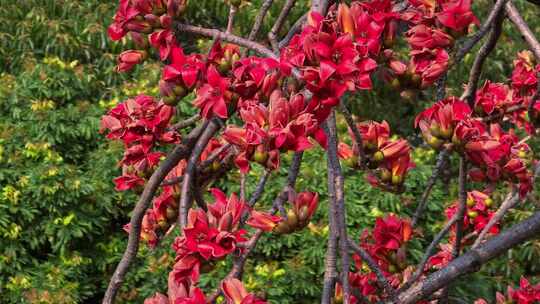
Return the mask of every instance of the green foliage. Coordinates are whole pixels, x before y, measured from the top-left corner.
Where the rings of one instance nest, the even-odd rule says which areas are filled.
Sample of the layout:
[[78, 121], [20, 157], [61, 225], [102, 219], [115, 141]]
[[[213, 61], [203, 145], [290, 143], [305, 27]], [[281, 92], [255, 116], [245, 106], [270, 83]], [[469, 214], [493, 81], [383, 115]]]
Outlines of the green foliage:
[[[114, 191], [111, 179], [119, 173], [116, 163], [121, 156], [122, 147], [104, 141], [99, 132], [99, 119], [106, 110], [128, 97], [140, 93], [155, 94], [159, 67], [150, 63], [137, 69], [131, 78], [113, 73], [114, 56], [127, 46], [125, 42], [111, 43], [106, 36], [106, 26], [116, 7], [116, 2], [103, 0], [77, 1], [30, 0], [26, 1], [2, 1], [0, 8], [0, 40], [10, 42], [0, 44], [0, 159], [0, 292], [3, 303], [98, 303], [109, 278], [124, 250], [127, 237], [123, 230], [136, 196]], [[320, 291], [328, 226], [325, 216], [327, 209], [325, 158], [321, 150], [307, 152], [296, 190], [319, 191], [321, 196], [319, 209], [308, 229], [283, 237], [265, 235], [246, 266], [245, 279], [248, 288], [267, 296], [272, 303], [316, 303]], [[431, 150], [417, 149], [414, 156], [417, 166], [406, 181], [407, 191], [399, 196], [382, 192], [368, 185], [362, 175], [345, 169], [348, 229], [357, 238], [364, 228], [372, 226], [376, 217], [391, 212], [412, 216], [417, 199], [430, 175], [435, 156]], [[469, 301], [480, 296], [492, 296], [494, 291], [518, 280], [521, 274], [534, 275], [539, 274], [540, 242], [533, 240], [458, 284], [458, 293]], [[362, 117], [388, 120], [394, 130], [420, 144], [414, 135], [411, 122], [418, 111], [432, 101], [431, 92], [417, 100], [406, 102], [380, 82], [376, 93], [366, 93], [349, 102], [356, 114]], [[156, 251], [142, 247], [120, 294], [121, 303], [138, 303], [157, 291], [165, 292], [168, 271], [174, 261], [170, 235]], [[411, 244], [411, 255], [416, 261], [445, 218], [442, 210], [456, 198], [455, 182], [451, 179], [435, 185], [422, 226], [423, 237]], [[499, 81], [510, 72], [512, 57], [524, 46], [511, 26], [505, 26], [504, 42], [488, 60], [486, 74]], [[189, 23], [225, 26], [227, 9], [221, 0], [190, 1]], [[280, 173], [273, 173], [266, 190], [257, 208], [267, 209], [283, 185], [291, 155], [285, 155]], [[246, 35], [262, 1], [256, 0], [242, 8], [234, 30]], [[202, 276], [201, 286], [210, 292], [230, 268], [230, 260], [219, 262], [211, 273]], [[450, 83], [458, 89], [474, 57], [467, 57], [464, 64], [450, 74]], [[232, 173], [215, 185], [230, 193], [238, 190], [238, 173]], [[285, 1], [281, 0], [270, 11], [259, 37], [269, 30]], [[303, 13], [308, 1], [298, 1], [286, 24], [285, 29]], [[534, 207], [527, 206], [511, 213], [507, 225], [526, 217]], [[203, 49], [209, 45], [190, 37], [181, 41], [192, 50]], [[248, 177], [248, 193], [254, 189], [261, 169], [256, 167]], [[188, 102], [179, 106], [183, 117], [195, 112]], [[489, 0], [478, 0], [479, 12], [486, 9]], [[539, 12], [528, 10], [526, 16], [529, 21]], [[505, 189], [499, 189], [496, 201], [502, 201]], [[533, 31], [539, 32], [540, 21], [534, 20]], [[346, 128], [341, 120], [338, 127], [343, 133]], [[520, 3], [520, 9], [531, 7]]]

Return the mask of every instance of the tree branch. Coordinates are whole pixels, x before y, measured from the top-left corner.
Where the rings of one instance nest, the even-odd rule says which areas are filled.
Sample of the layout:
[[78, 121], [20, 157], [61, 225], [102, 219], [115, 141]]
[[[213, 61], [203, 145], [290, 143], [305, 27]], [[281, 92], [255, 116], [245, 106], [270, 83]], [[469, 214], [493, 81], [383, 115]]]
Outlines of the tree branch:
[[525, 40], [529, 45], [531, 49], [538, 61], [540, 61], [540, 42], [536, 38], [534, 34], [520, 14], [516, 7], [511, 2], [507, 2], [505, 8], [505, 9], [509, 19], [513, 22]]
[[260, 8], [259, 13], [256, 17], [251, 31], [248, 36], [248, 40], [255, 40], [258, 33], [261, 27], [265, 17], [271, 6], [272, 6], [273, 0], [265, 0], [262, 4]]
[[500, 36], [502, 32], [502, 28], [503, 22], [505, 18], [504, 11], [500, 10], [492, 26], [487, 40], [480, 49], [476, 57], [470, 72], [469, 77], [468, 85], [466, 87], [465, 91], [461, 97], [461, 99], [467, 101], [467, 102], [471, 108], [474, 108], [475, 93], [477, 89], [483, 65], [488, 56], [492, 51], [496, 45]]
[[395, 298], [397, 296], [396, 292], [384, 275], [382, 271], [377, 264], [365, 249], [357, 245], [353, 240], [349, 239], [348, 242], [351, 249], [357, 254], [361, 257], [362, 261], [366, 262], [367, 265], [370, 270], [375, 273], [377, 280], [377, 284], [379, 288], [387, 293], [391, 298]]
[[338, 230], [338, 234], [341, 262], [341, 280], [343, 291], [344, 304], [348, 304], [351, 297], [351, 290], [348, 278], [350, 267], [350, 260], [348, 244], [348, 240], [346, 222], [345, 197], [344, 192], [344, 178], [337, 153], [337, 147], [338, 137], [336, 127], [335, 113], [332, 113], [328, 119], [326, 125], [328, 140], [328, 157], [328, 173], [329, 183], [331, 182], [335, 185], [328, 190], [333, 191], [330, 195], [332, 201], [330, 202], [333, 206], [334, 215]]
[[211, 29], [180, 23], [175, 23], [175, 28], [180, 32], [185, 32], [204, 36], [209, 37], [217, 38], [228, 42], [233, 43], [246, 48], [254, 51], [266, 57], [277, 58], [276, 54], [275, 54], [269, 49], [263, 45], [258, 43], [241, 37], [226, 33], [220, 31], [215, 29]]
[[196, 114], [196, 115], [172, 125], [170, 128], [171, 129], [176, 130], [180, 130], [192, 125], [196, 124], [201, 118], [199, 114]]
[[491, 25], [495, 22], [496, 18], [500, 11], [504, 9], [504, 5], [509, 0], [497, 0], [497, 1], [492, 8], [485, 21], [481, 26], [477, 32], [467, 40], [466, 40], [456, 54], [455, 59], [452, 65], [458, 65], [468, 52], [470, 52], [473, 47], [486, 35], [491, 27]]
[[218, 119], [213, 119], [208, 124], [208, 125], [201, 135], [194, 147], [188, 160], [183, 179], [182, 184], [179, 206], [179, 219], [180, 229], [183, 229], [187, 223], [188, 211], [191, 204], [191, 196], [190, 189], [191, 189], [197, 165], [201, 154], [210, 140], [220, 128], [220, 124]]
[[461, 276], [473, 272], [478, 271], [482, 265], [512, 248], [532, 238], [538, 237], [540, 230], [540, 212], [536, 212], [535, 214], [498, 235], [494, 237], [475, 249], [471, 249], [466, 253], [450, 262], [446, 267], [432, 274], [422, 281], [417, 283], [407, 290], [399, 295], [397, 301], [390, 301], [386, 303], [412, 304], [425, 299], [438, 290], [454, 281]]
[[507, 212], [509, 210], [515, 206], [519, 201], [519, 193], [518, 195], [517, 190], [514, 186], [512, 190], [508, 195], [494, 215], [489, 221], [479, 234], [477, 238], [471, 248], [477, 248], [482, 242], [485, 237], [492, 227], [502, 219]]
[[274, 53], [278, 54], [279, 52], [279, 46], [277, 40], [277, 35], [281, 29], [281, 28], [289, 14], [296, 2], [296, 0], [286, 0], [286, 2], [283, 7], [276, 21], [268, 34], [268, 39], [273, 49]]
[[446, 163], [446, 158], [449, 153], [450, 152], [446, 149], [440, 151], [437, 157], [437, 161], [431, 176], [427, 182], [425, 190], [422, 195], [419, 203], [413, 217], [411, 225], [414, 227], [416, 226], [427, 204], [427, 201], [434, 185], [435, 185], [436, 181], [439, 177]]
[[355, 141], [354, 148], [358, 153], [359, 157], [358, 164], [360, 168], [364, 168], [365, 164], [365, 153], [364, 153], [362, 136], [356, 124], [353, 119], [351, 114], [344, 104], [340, 104], [340, 110], [353, 134]]
[[186, 137], [182, 143], [176, 146], [173, 150], [154, 172], [148, 181], [132, 213], [130, 221], [130, 228], [127, 246], [125, 251], [111, 278], [102, 302], [104, 304], [110, 304], [114, 303], [116, 295], [122, 284], [131, 264], [135, 258], [138, 251], [140, 238], [141, 224], [143, 218], [151, 202], [161, 183], [167, 175], [178, 163], [182, 159], [188, 157], [190, 152], [201, 133], [204, 125], [197, 127]]

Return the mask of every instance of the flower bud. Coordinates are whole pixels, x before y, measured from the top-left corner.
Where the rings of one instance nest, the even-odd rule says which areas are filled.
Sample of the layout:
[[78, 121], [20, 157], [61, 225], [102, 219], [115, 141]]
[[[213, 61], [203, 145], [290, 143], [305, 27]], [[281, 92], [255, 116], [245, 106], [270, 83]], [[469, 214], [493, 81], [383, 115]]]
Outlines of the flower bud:
[[298, 217], [296, 213], [291, 209], [289, 209], [287, 213], [287, 221], [286, 221], [288, 225], [292, 230], [296, 229], [296, 228], [298, 224]]
[[177, 210], [169, 206], [166, 209], [166, 216], [169, 220], [173, 220], [177, 218]]
[[467, 214], [469, 218], [473, 219], [477, 217], [478, 216], [478, 212], [473, 210], [469, 210]]
[[284, 221], [282, 222], [281, 222], [277, 225], [276, 226], [273, 230], [275, 233], [280, 234], [286, 234], [291, 232], [291, 230], [288, 224]]
[[137, 48], [143, 50], [147, 49], [149, 46], [148, 39], [147, 41], [147, 36], [136, 32], [129, 32], [131, 38]]
[[258, 163], [262, 165], [265, 165], [268, 159], [268, 153], [267, 153], [262, 145], [258, 145], [260, 146], [257, 146], [255, 153], [254, 151], [253, 159]]
[[404, 180], [402, 175], [392, 175], [392, 184], [396, 185], [400, 185], [402, 184]]
[[375, 152], [373, 156], [373, 160], [377, 162], [380, 162], [384, 160], [384, 156], [383, 152], [379, 151]]

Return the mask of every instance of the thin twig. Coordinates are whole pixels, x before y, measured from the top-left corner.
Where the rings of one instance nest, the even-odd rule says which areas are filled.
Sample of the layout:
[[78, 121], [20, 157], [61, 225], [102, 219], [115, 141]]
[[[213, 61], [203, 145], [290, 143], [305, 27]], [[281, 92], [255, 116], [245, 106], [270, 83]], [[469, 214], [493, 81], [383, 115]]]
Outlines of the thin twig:
[[431, 193], [432, 189], [443, 170], [446, 163], [447, 156], [450, 152], [446, 149], [442, 149], [439, 153], [437, 157], [437, 161], [431, 176], [427, 182], [426, 187], [423, 193], [419, 202], [416, 210], [413, 217], [411, 225], [414, 227], [416, 226], [427, 204], [428, 199]]
[[446, 235], [454, 224], [458, 221], [458, 214], [456, 213], [445, 225], [438, 233], [434, 238], [430, 244], [425, 251], [421, 261], [416, 267], [416, 269], [413, 275], [407, 281], [398, 291], [399, 292], [407, 289], [414, 283], [415, 283], [422, 274], [426, 265], [430, 258], [433, 254], [436, 247], [442, 240]]
[[246, 174], [242, 173], [241, 172], [240, 179], [240, 199], [243, 203], [245, 201], [246, 197]]
[[505, 18], [504, 11], [500, 10], [492, 26], [486, 42], [482, 46], [478, 52], [472, 67], [470, 71], [468, 83], [466, 87], [465, 91], [461, 97], [461, 99], [466, 101], [472, 109], [474, 104], [475, 93], [477, 89], [484, 62], [495, 47], [497, 43], [502, 32], [502, 28], [503, 22]]
[[176, 130], [180, 130], [192, 125], [196, 124], [201, 118], [201, 116], [197, 114], [185, 120], [179, 122], [171, 126], [170, 129]]
[[377, 284], [379, 288], [387, 293], [391, 298], [395, 298], [397, 295], [395, 289], [391, 285], [384, 275], [381, 269], [365, 249], [357, 245], [353, 240], [349, 239], [348, 242], [350, 247], [354, 252], [360, 256], [363, 262], [365, 262], [370, 270], [375, 273], [377, 280]]
[[516, 187], [513, 187], [512, 191], [508, 193], [505, 199], [495, 214], [489, 221], [479, 234], [477, 238], [473, 244], [471, 248], [477, 248], [482, 242], [487, 234], [495, 224], [496, 224], [503, 218], [505, 214], [519, 202], [519, 195]]
[[288, 32], [285, 36], [278, 44], [278, 48], [281, 49], [288, 45], [291, 39], [299, 32], [300, 32], [303, 26], [307, 19], [307, 13], [306, 13], [295, 22], [291, 27]]
[[485, 21], [476, 33], [464, 42], [460, 49], [457, 52], [454, 60], [452, 65], [458, 65], [465, 56], [466, 54], [470, 52], [475, 45], [486, 35], [491, 27], [500, 11], [504, 9], [504, 5], [509, 0], [498, 0], [493, 6]]
[[517, 9], [514, 4], [509, 1], [505, 7], [508, 17], [515, 25], [518, 29], [525, 40], [529, 45], [537, 60], [540, 61], [540, 43], [535, 36], [533, 32], [522, 17]]
[[236, 15], [237, 11], [238, 8], [234, 5], [230, 5], [229, 12], [228, 21], [226, 31], [227, 34], [233, 33], [232, 32], [234, 24], [234, 19]]
[[221, 154], [229, 149], [232, 145], [229, 143], [223, 145], [215, 150], [208, 156], [206, 160], [202, 161], [198, 169], [199, 171], [205, 169], [215, 161]]
[[[274, 202], [273, 206], [270, 210], [270, 214], [275, 214], [278, 209], [275, 204], [282, 204], [288, 198], [287, 193], [292, 189], [294, 189], [301, 165], [303, 152], [296, 152], [288, 173], [287, 183], [279, 194]], [[245, 263], [249, 254], [256, 246], [263, 233], [262, 229], [257, 231], [250, 239], [244, 248], [247, 248], [242, 255], [233, 262], [233, 267], [227, 276], [228, 277], [240, 278], [242, 274]], [[208, 298], [207, 303], [213, 303], [221, 293], [221, 289], [218, 289]]]
[[266, 183], [271, 173], [269, 170], [265, 170], [262, 176], [261, 176], [257, 185], [248, 202], [248, 205], [251, 209], [263, 194]]
[[271, 6], [272, 6], [273, 0], [265, 0], [262, 4], [259, 10], [259, 12], [255, 19], [252, 29], [248, 36], [248, 40], [255, 40], [264, 20], [265, 17]]
[[297, 0], [286, 0], [281, 12], [280, 13], [273, 26], [268, 34], [268, 39], [273, 49], [274, 53], [278, 54], [279, 52], [279, 47], [277, 39], [277, 36], [282, 27], [286, 20], [291, 10], [295, 4]]
[[[460, 255], [463, 235], [464, 231], [464, 221], [467, 205], [466, 206], [467, 194], [466, 186], [467, 184], [467, 162], [464, 156], [461, 156], [459, 165], [458, 188], [458, 208], [456, 212], [457, 222], [456, 221], [455, 237], [454, 244], [452, 250], [452, 259], [456, 259]], [[448, 293], [450, 285], [444, 287], [442, 294], [442, 298], [444, 298], [438, 302], [448, 303]]]
[[355, 140], [354, 148], [357, 152], [359, 156], [358, 164], [360, 168], [364, 168], [365, 162], [365, 153], [363, 147], [363, 143], [362, 136], [356, 124], [353, 119], [351, 114], [343, 103], [340, 106], [340, 111], [344, 117], [347, 123], [349, 128], [352, 132]]

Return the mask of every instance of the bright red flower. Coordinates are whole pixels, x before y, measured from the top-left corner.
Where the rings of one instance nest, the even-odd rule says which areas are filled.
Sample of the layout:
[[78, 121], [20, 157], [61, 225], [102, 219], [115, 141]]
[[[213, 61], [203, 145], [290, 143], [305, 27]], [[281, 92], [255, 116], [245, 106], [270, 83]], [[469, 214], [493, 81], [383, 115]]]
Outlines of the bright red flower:
[[410, 53], [412, 58], [411, 63], [413, 72], [420, 75], [422, 82], [421, 84], [422, 88], [426, 88], [435, 82], [448, 68], [449, 55], [448, 55], [447, 51], [441, 48], [431, 49], [424, 48], [420, 50], [414, 50]]
[[109, 37], [113, 40], [119, 40], [128, 33], [127, 24], [131, 22], [140, 22], [135, 20], [135, 19], [141, 12], [130, 4], [130, 0], [120, 0], [120, 4], [118, 9], [114, 17], [114, 22], [109, 26], [108, 31]]
[[468, 28], [469, 24], [479, 24], [478, 20], [474, 14], [471, 9], [471, 0], [450, 0], [442, 3], [442, 11], [436, 14], [437, 19], [440, 23], [449, 28], [456, 31], [461, 32]]
[[493, 83], [487, 80], [483, 87], [476, 92], [475, 107], [475, 112], [479, 114], [486, 114], [490, 115], [494, 113], [504, 113], [508, 107], [512, 105], [512, 98], [510, 90], [506, 85], [499, 83]]
[[221, 76], [214, 66], [209, 66], [207, 73], [207, 82], [197, 89], [197, 96], [193, 103], [196, 107], [200, 108], [202, 116], [208, 119], [214, 116], [222, 118], [228, 118], [227, 104], [230, 103], [230, 91], [228, 91], [230, 83], [230, 80]]
[[160, 60], [164, 61], [168, 58], [174, 46], [176, 46], [176, 41], [174, 35], [170, 29], [166, 29], [157, 31], [149, 35], [149, 41], [152, 46], [159, 52]]
[[137, 175], [132, 174], [130, 175], [123, 175], [115, 178], [113, 181], [115, 184], [115, 189], [118, 191], [124, 191], [139, 187], [144, 186], [145, 182], [145, 180]]
[[169, 82], [173, 82], [184, 87], [187, 90], [192, 89], [199, 77], [205, 71], [205, 65], [200, 55], [196, 54], [187, 56], [184, 54], [183, 49], [175, 45], [171, 49], [171, 60], [170, 64], [164, 67], [163, 72], [162, 79]]
[[377, 218], [375, 224], [373, 231], [373, 238], [375, 242], [375, 245], [383, 250], [396, 250], [411, 239], [412, 233], [412, 228], [409, 221], [401, 219], [394, 215], [390, 214], [384, 218]]
[[454, 41], [452, 37], [441, 30], [430, 27], [423, 24], [419, 24], [411, 28], [407, 33], [407, 40], [410, 46], [414, 49], [422, 50], [424, 48], [432, 49], [441, 48], [446, 48], [451, 46]]

